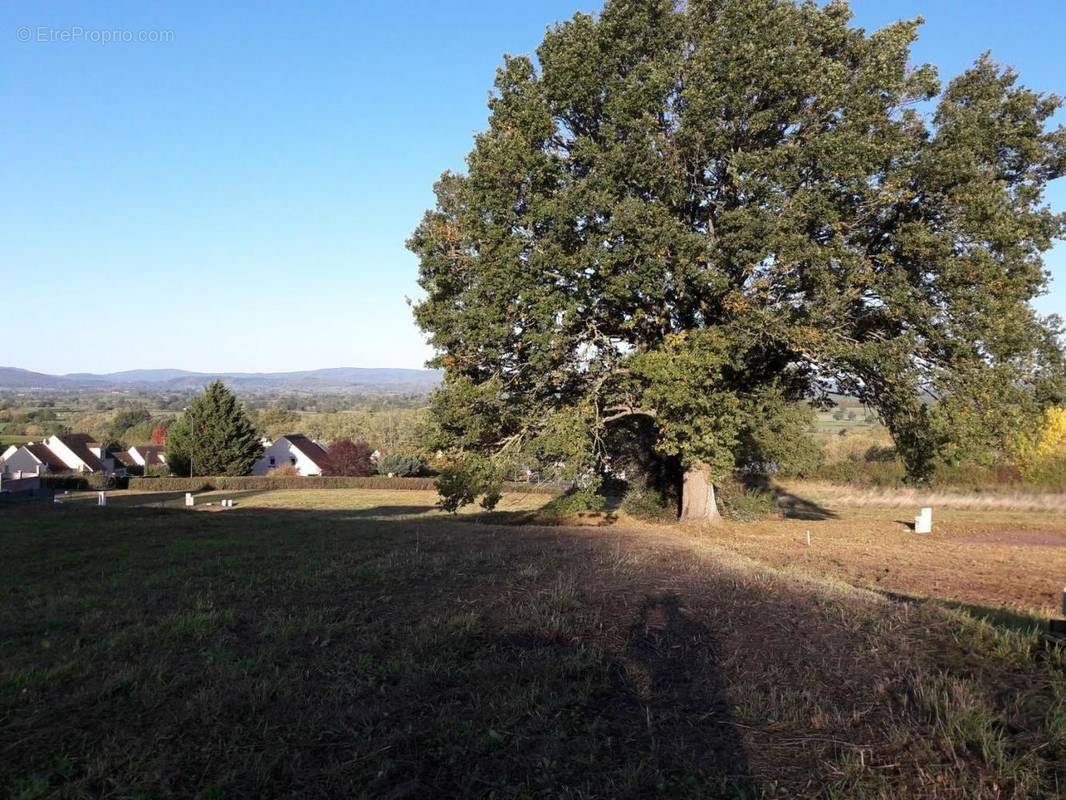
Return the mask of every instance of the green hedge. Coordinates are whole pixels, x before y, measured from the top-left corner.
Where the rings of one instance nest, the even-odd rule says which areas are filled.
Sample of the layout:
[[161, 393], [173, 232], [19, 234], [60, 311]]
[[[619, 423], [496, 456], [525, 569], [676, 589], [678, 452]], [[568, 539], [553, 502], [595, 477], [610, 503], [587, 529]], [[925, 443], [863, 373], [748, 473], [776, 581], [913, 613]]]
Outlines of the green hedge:
[[79, 491], [123, 489], [127, 488], [128, 479], [112, 475], [108, 476], [101, 473], [92, 473], [87, 475], [76, 475], [42, 476], [41, 481], [42, 487], [60, 491]]
[[[322, 477], [214, 476], [210, 477], [136, 477], [129, 480], [129, 489], [144, 491], [182, 491], [187, 492], [217, 490], [325, 489], [382, 489], [436, 491], [435, 478], [339, 477]], [[503, 490], [510, 493], [560, 494], [562, 487], [546, 484], [506, 483]]]
[[55, 490], [64, 491], [88, 491], [90, 487], [88, 479], [83, 476], [42, 476], [41, 481], [42, 487], [50, 488]]

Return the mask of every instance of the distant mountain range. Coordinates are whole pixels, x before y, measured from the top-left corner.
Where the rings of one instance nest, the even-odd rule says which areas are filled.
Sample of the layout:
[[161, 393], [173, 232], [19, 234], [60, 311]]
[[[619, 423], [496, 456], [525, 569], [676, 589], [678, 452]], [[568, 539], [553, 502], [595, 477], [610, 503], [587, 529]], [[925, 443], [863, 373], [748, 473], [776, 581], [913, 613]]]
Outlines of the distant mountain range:
[[11, 367], [0, 367], [0, 389], [98, 390], [125, 389], [187, 390], [200, 388], [215, 380], [221, 380], [235, 390], [266, 392], [330, 392], [343, 391], [376, 394], [427, 393], [440, 382], [441, 374], [435, 370], [380, 368], [332, 368], [292, 372], [258, 373], [237, 372], [229, 373], [201, 373], [175, 369], [130, 370], [106, 374], [80, 373], [52, 375]]

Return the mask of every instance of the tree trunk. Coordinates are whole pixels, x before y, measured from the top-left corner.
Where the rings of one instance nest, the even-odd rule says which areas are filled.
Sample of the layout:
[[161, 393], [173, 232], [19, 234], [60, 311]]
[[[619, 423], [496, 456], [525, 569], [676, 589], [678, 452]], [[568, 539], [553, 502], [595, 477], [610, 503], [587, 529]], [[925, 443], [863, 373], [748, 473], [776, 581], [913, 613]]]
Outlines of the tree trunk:
[[710, 478], [710, 470], [706, 464], [697, 464], [685, 470], [683, 481], [681, 519], [697, 521], [714, 526], [721, 526], [723, 522], [717, 506], [713, 483]]

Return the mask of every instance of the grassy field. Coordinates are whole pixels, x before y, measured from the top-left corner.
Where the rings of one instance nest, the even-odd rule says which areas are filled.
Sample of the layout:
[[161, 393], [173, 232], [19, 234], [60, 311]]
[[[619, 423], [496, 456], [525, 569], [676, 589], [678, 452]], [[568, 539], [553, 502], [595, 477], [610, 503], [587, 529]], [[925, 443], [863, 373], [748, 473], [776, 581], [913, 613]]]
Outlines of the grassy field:
[[[1066, 661], [1041, 647], [1026, 612], [1045, 608], [1044, 577], [1060, 576], [1062, 547], [997, 541], [1064, 535], [1049, 512], [949, 510], [937, 515], [937, 532], [924, 539], [906, 531], [902, 509], [807, 504], [797, 508], [814, 519], [746, 523], [714, 535], [624, 521], [598, 527], [509, 525], [547, 498], [507, 497], [499, 513], [450, 519], [432, 510], [432, 493], [334, 490], [202, 495], [195, 510], [180, 509], [180, 498], [116, 493], [105, 510], [72, 496], [60, 507], [7, 508], [0, 519], [0, 786], [12, 797], [561, 797], [1053, 798], [1066, 792]], [[962, 597], [962, 572], [1009, 570], [1008, 574]], [[225, 496], [239, 501], [234, 511], [207, 505]], [[1004, 601], [1019, 612], [987, 614]]]

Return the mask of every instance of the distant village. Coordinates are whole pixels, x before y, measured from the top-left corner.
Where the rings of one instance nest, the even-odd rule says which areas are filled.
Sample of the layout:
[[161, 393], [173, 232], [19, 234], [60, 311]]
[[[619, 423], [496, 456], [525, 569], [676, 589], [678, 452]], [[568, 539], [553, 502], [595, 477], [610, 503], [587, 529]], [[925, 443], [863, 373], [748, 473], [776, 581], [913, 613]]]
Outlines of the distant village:
[[[32, 477], [99, 474], [105, 476], [123, 477], [166, 471], [165, 445], [139, 445], [113, 453], [87, 433], [53, 434], [42, 441], [11, 445], [0, 456], [0, 480], [19, 480]], [[321, 476], [326, 468], [327, 453], [322, 445], [302, 434], [287, 434], [273, 440], [263, 439], [264, 455], [253, 465], [250, 475], [266, 475], [277, 468], [299, 476]]]

